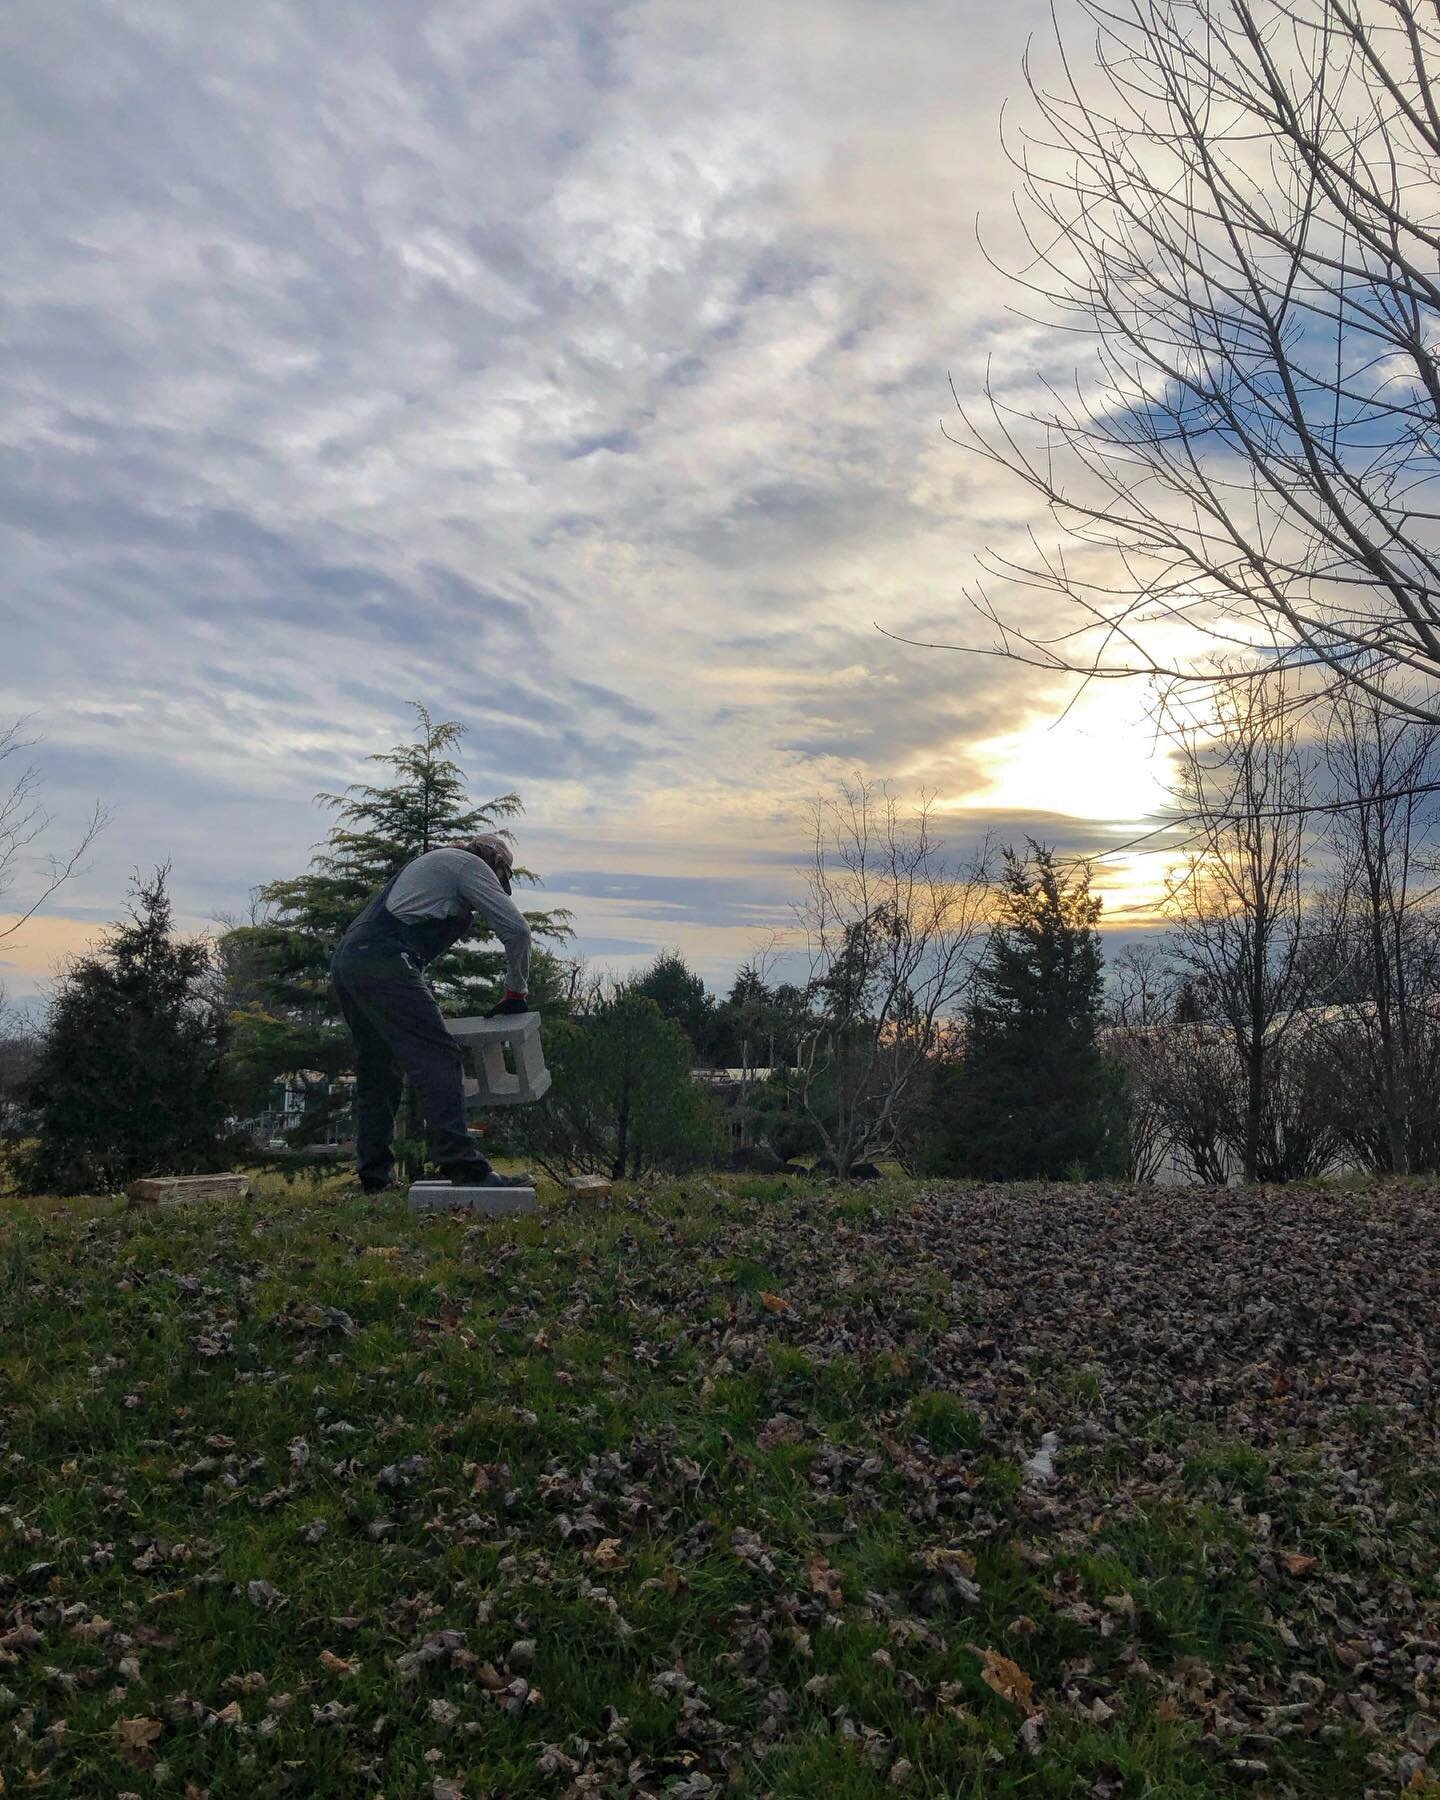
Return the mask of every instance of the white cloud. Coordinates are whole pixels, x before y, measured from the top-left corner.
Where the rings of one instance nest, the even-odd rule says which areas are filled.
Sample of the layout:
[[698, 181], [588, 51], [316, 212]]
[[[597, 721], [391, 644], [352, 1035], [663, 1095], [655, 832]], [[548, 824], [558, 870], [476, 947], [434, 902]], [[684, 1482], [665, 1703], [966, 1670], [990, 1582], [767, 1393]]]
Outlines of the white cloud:
[[302, 861], [324, 822], [305, 803], [402, 730], [412, 695], [466, 721], [476, 788], [520, 787], [557, 860], [660, 816], [678, 866], [720, 828], [740, 865], [762, 819], [783, 839], [803, 793], [856, 765], [960, 795], [985, 789], [984, 745], [1046, 716], [1053, 698], [1018, 670], [909, 651], [877, 636], [870, 621], [928, 636], [954, 622], [977, 549], [1029, 524], [1030, 506], [939, 438], [949, 368], [970, 379], [988, 354], [1028, 371], [1065, 351], [1006, 314], [1003, 288], [973, 246], [974, 212], [1005, 210], [995, 119], [1040, 4], [957, 10], [937, 0], [525, 5], [260, 3], [224, 33], [203, 10], [132, 0], [68, 10], [13, 0], [0, 44], [15, 179], [0, 197], [8, 254], [0, 509], [11, 546], [0, 713], [39, 711], [60, 799], [101, 791], [117, 811], [87, 892], [119, 898], [129, 866], [174, 854], [176, 893], [196, 913]]

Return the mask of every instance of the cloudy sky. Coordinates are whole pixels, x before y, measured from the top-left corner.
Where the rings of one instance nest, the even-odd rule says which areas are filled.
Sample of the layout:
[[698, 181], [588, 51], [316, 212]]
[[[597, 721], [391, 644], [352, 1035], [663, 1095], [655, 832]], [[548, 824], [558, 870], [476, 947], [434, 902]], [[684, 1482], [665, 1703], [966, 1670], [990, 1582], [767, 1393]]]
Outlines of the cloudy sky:
[[[976, 219], [1003, 250], [1011, 185], [997, 131], [1028, 34], [1048, 29], [1043, 5], [962, 0], [482, 0], [256, 0], [228, 20], [179, 0], [11, 0], [0, 15], [6, 265], [0, 328], [0, 525], [5, 544], [0, 720], [30, 716], [59, 846], [97, 796], [113, 816], [83, 875], [4, 952], [12, 992], [33, 991], [55, 959], [116, 913], [130, 869], [166, 858], [188, 923], [240, 908], [255, 883], [299, 869], [326, 825], [311, 796], [357, 777], [368, 754], [405, 734], [409, 699], [467, 725], [465, 761], [477, 795], [516, 787], [527, 803], [521, 850], [576, 915], [580, 949], [619, 967], [676, 943], [717, 981], [787, 917], [807, 798], [853, 770], [937, 794], [957, 844], [990, 822], [1091, 848], [1126, 839], [1160, 795], [1139, 694], [1109, 689], [1054, 726], [1063, 696], [1008, 665], [901, 647], [878, 633], [964, 636], [977, 552], [1025, 531], [1034, 503], [943, 439], [949, 380], [971, 393], [989, 361], [1008, 383], [1064, 366], [1074, 349], [1021, 319], [976, 244]], [[0, 910], [34, 889], [28, 866]]]

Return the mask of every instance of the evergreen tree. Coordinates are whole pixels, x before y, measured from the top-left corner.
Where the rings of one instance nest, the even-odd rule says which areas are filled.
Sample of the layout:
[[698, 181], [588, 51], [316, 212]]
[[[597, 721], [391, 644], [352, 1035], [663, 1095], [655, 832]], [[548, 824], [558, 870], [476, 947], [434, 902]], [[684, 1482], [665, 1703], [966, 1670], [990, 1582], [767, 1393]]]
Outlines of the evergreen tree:
[[724, 1004], [738, 1010], [747, 1007], [762, 1008], [770, 1004], [773, 993], [767, 984], [759, 967], [753, 962], [746, 962], [737, 972]]
[[1025, 858], [1007, 850], [1001, 916], [991, 939], [967, 1015], [962, 1057], [937, 1070], [925, 1161], [932, 1171], [1007, 1180], [1120, 1174], [1127, 1165], [1120, 1075], [1105, 1059], [1096, 1040], [1103, 1001], [1103, 962], [1097, 924], [1102, 902], [1090, 892], [1088, 869], [1069, 879], [1058, 870], [1052, 849], [1032, 843]]
[[221, 1081], [222, 1021], [212, 999], [210, 946], [174, 935], [165, 867], [146, 879], [136, 878], [130, 918], [108, 931], [98, 951], [76, 960], [63, 974], [48, 1019], [28, 1099], [38, 1121], [35, 1141], [19, 1160], [20, 1179], [31, 1192], [111, 1191], [143, 1175], [191, 1173], [221, 1166], [224, 1107]]
[[761, 971], [752, 962], [741, 966], [725, 999], [714, 1008], [708, 1048], [710, 1062], [719, 1067], [791, 1066], [795, 1059], [797, 1042], [810, 1021], [810, 1006], [804, 991], [790, 982], [768, 986]]
[[1180, 983], [1176, 994], [1173, 1015], [1174, 1023], [1190, 1025], [1203, 1022], [1208, 1016], [1204, 998], [1193, 976], [1186, 974]]
[[[352, 1067], [353, 1043], [334, 1005], [329, 986], [329, 961], [345, 930], [374, 894], [416, 855], [480, 832], [498, 829], [522, 810], [517, 794], [506, 794], [479, 805], [468, 800], [464, 772], [453, 754], [465, 730], [457, 721], [436, 722], [424, 706], [415, 702], [416, 736], [370, 758], [386, 775], [316, 799], [335, 814], [335, 823], [304, 874], [267, 883], [256, 895], [262, 922], [231, 929], [220, 947], [228, 968], [243, 975], [232, 1017], [232, 1071], [238, 1111], [259, 1112], [272, 1082], [282, 1076], [304, 1075], [312, 1091], [306, 1134], [320, 1135], [344, 1097], [335, 1084]], [[443, 1011], [453, 1014], [483, 1011], [503, 990], [504, 956], [478, 917], [470, 934], [425, 971]], [[532, 960], [531, 995], [541, 1009], [563, 994], [566, 982], [555, 958], [541, 951]], [[538, 936], [567, 936], [563, 914], [533, 911], [526, 914]]]
[[706, 1050], [708, 1062], [717, 1067], [738, 1067], [759, 1061], [754, 1046], [764, 1034], [763, 1023], [772, 1008], [772, 995], [760, 969], [748, 961], [738, 970], [728, 994], [714, 1007]]
[[691, 970], [678, 950], [668, 950], [659, 954], [652, 965], [631, 984], [633, 992], [653, 1000], [663, 1016], [679, 1025], [697, 1056], [703, 1052], [711, 1034], [713, 1002], [701, 976]]

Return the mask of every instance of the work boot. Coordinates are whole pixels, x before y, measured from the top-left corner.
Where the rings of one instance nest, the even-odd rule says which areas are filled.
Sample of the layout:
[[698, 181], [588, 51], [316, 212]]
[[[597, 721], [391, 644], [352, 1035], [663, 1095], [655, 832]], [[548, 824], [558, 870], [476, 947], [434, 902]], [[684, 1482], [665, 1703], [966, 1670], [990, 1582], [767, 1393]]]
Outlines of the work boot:
[[468, 1162], [456, 1164], [441, 1165], [441, 1174], [451, 1185], [461, 1187], [498, 1188], [534, 1188], [533, 1178], [527, 1174], [513, 1177], [500, 1174], [487, 1163], [483, 1164]]

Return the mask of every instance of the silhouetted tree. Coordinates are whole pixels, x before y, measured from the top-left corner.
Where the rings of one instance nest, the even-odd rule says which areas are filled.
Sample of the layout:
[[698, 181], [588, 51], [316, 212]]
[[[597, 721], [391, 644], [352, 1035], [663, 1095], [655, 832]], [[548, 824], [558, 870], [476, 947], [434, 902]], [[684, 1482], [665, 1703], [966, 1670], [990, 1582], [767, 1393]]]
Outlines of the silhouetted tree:
[[109, 930], [97, 952], [76, 959], [63, 973], [46, 1023], [29, 1097], [35, 1117], [35, 1139], [18, 1161], [20, 1177], [29, 1191], [108, 1192], [136, 1177], [157, 1173], [189, 1173], [218, 1166], [222, 1156], [223, 1100], [221, 1074], [224, 1026], [210, 999], [210, 946], [175, 935], [165, 867], [135, 881], [130, 918]]
[[39, 1035], [29, 1019], [9, 1003], [4, 989], [0, 987], [0, 1140], [19, 1138], [24, 1135], [25, 1102], [39, 1053]]
[[1176, 962], [1189, 973], [1232, 1042], [1240, 1079], [1233, 1145], [1243, 1179], [1283, 1179], [1292, 1166], [1283, 1142], [1308, 1139], [1310, 1133], [1288, 1118], [1281, 1083], [1288, 1039], [1312, 997], [1304, 902], [1308, 773], [1281, 681], [1266, 687], [1239, 680], [1219, 688], [1214, 716], [1179, 733], [1176, 801], [1196, 847], [1170, 881], [1164, 904], [1175, 925], [1171, 941]]
[[801, 916], [810, 962], [806, 1016], [799, 1034], [792, 1086], [827, 1156], [842, 1178], [857, 1161], [895, 1146], [910, 1111], [920, 1103], [944, 1023], [969, 989], [983, 928], [987, 877], [983, 849], [965, 868], [954, 867], [934, 840], [928, 802], [907, 818], [884, 787], [858, 783], [814, 804], [814, 846]]
[[[23, 760], [36, 741], [23, 735], [26, 721], [20, 720], [0, 729], [0, 899], [12, 888], [21, 855], [33, 860], [52, 823], [41, 797], [41, 779], [38, 764]], [[0, 923], [0, 943], [13, 937], [77, 871], [82, 859], [108, 821], [105, 810], [97, 800], [85, 825], [63, 851], [52, 851], [39, 857], [41, 873], [37, 892], [31, 892], [20, 903], [14, 915]]]
[[995, 1179], [1097, 1177], [1125, 1172], [1127, 1148], [1120, 1076], [1099, 1048], [1098, 1036], [1104, 992], [1101, 945], [1096, 927], [1102, 903], [1091, 893], [1088, 867], [1065, 876], [1048, 847], [1031, 843], [1027, 857], [1006, 849], [1000, 911], [965, 1019], [963, 1053], [958, 1062], [943, 1066], [931, 1106], [932, 1136], [925, 1162], [932, 1170]]
[[1346, 691], [1333, 700], [1323, 738], [1324, 765], [1333, 782], [1334, 809], [1325, 817], [1326, 848], [1333, 873], [1330, 887], [1310, 913], [1317, 966], [1311, 979], [1326, 1003], [1323, 1028], [1333, 1063], [1330, 1104], [1353, 1155], [1367, 1168], [1394, 1173], [1429, 1171], [1440, 1165], [1440, 923], [1434, 908], [1434, 840], [1440, 783], [1440, 727], [1403, 720], [1382, 700]]

